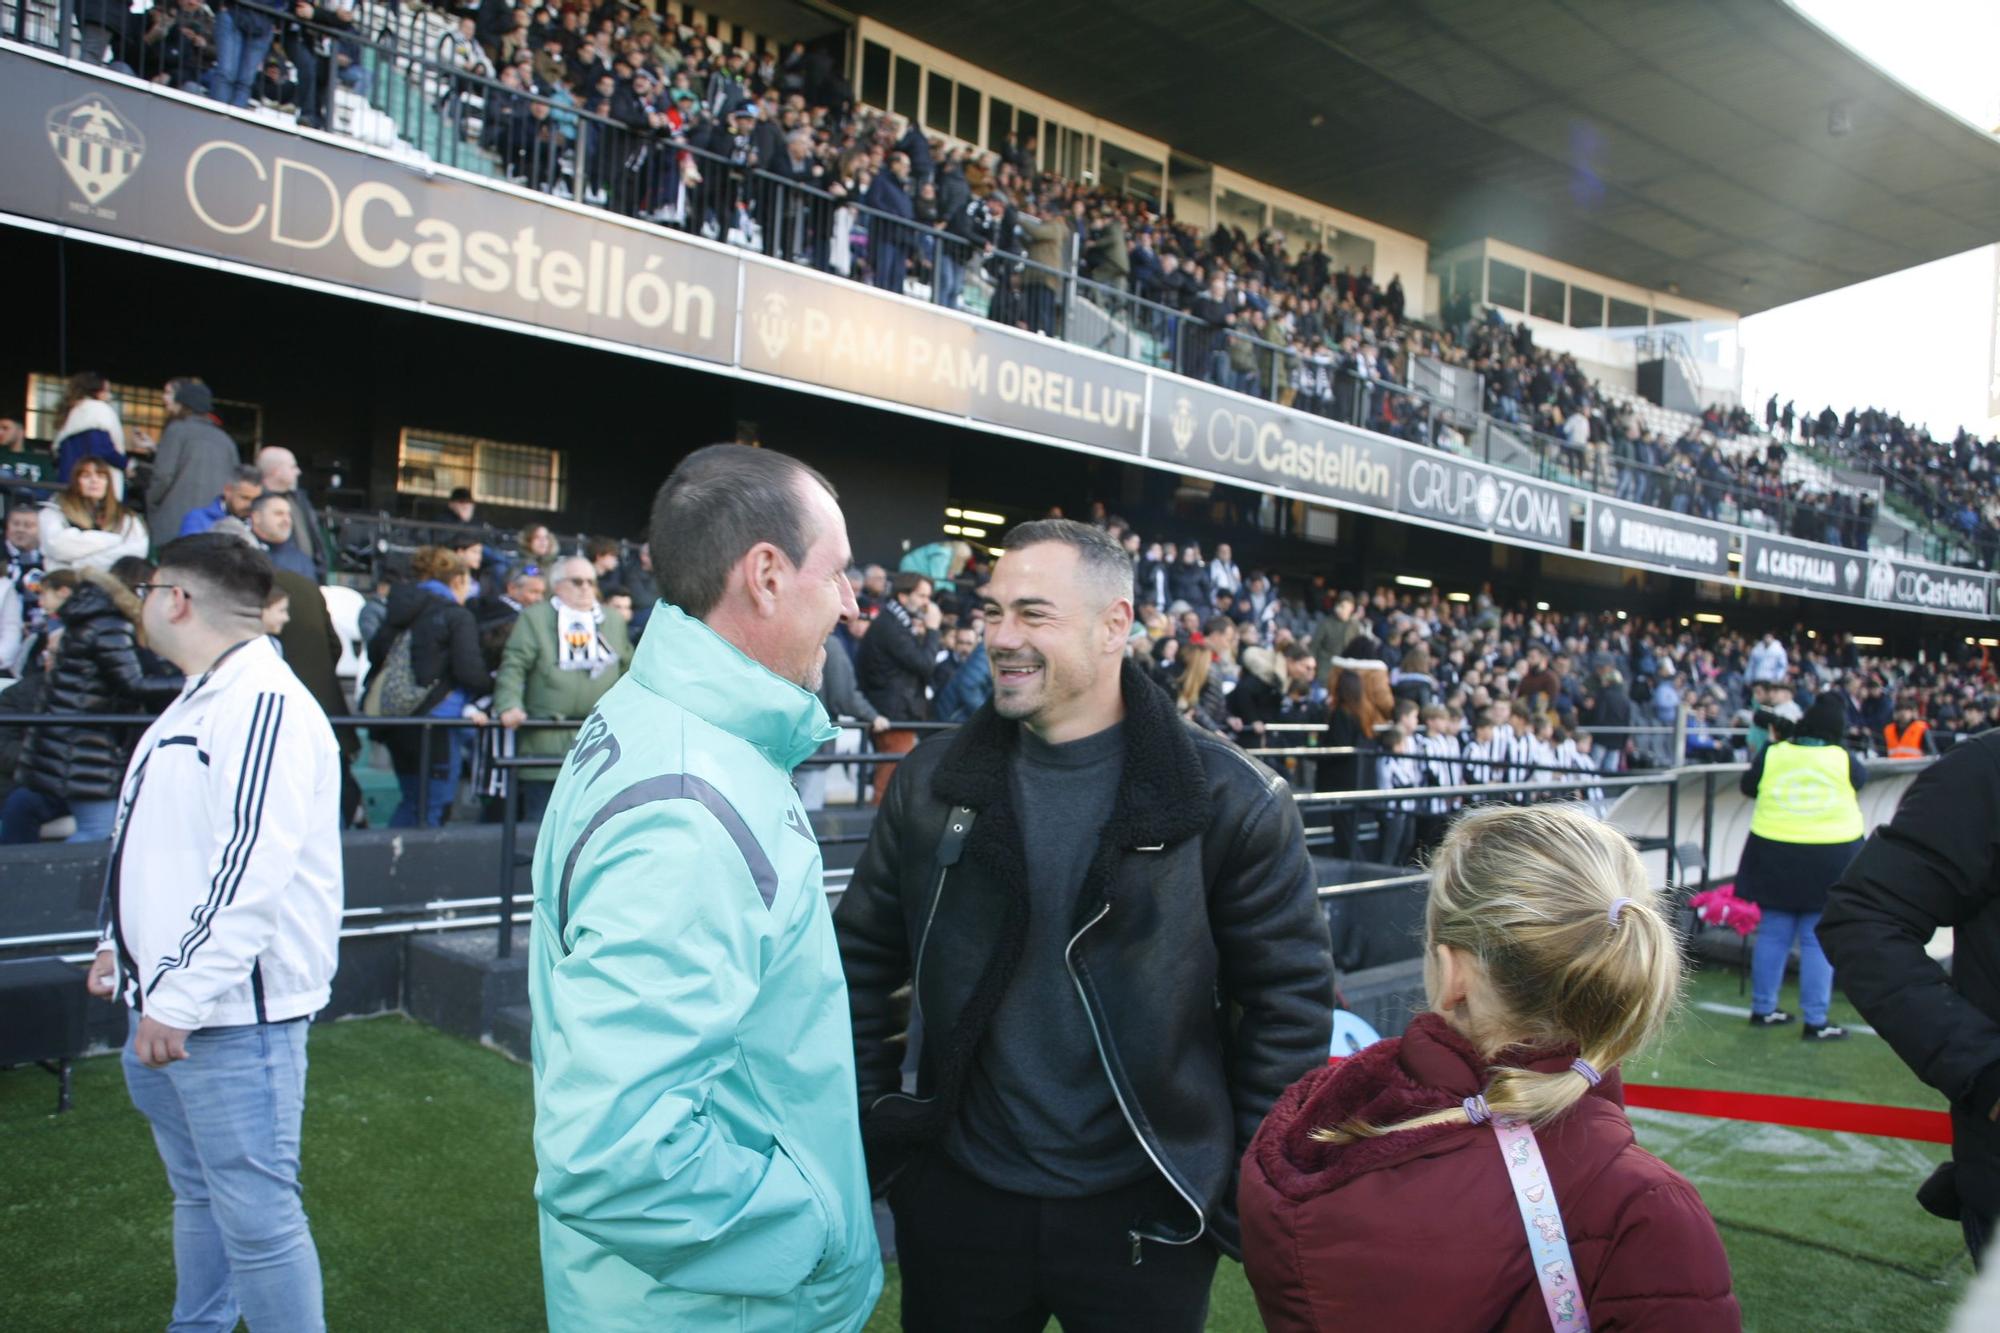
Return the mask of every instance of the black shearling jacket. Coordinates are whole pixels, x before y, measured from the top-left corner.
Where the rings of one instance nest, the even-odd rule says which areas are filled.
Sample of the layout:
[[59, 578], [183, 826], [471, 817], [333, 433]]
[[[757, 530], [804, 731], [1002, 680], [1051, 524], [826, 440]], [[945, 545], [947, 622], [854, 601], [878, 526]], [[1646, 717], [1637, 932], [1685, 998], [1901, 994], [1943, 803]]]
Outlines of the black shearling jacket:
[[[1325, 1062], [1330, 1043], [1334, 979], [1327, 932], [1298, 810], [1282, 780], [1225, 740], [1197, 733], [1177, 718], [1172, 700], [1128, 663], [1123, 669], [1126, 750], [1121, 785], [1075, 907], [1067, 963], [1098, 1037], [1103, 1067], [1136, 1138], [1187, 1207], [1135, 1223], [1131, 1238], [1185, 1244], [1207, 1237], [1227, 1254], [1239, 1252], [1235, 1204], [1239, 1161], [1267, 1111], [1286, 1086]], [[853, 1015], [865, 1145], [878, 1183], [939, 1134], [955, 1113], [967, 1072], [1025, 941], [1028, 871], [1007, 777], [1020, 725], [998, 718], [989, 702], [959, 732], [930, 739], [901, 763], [835, 918]], [[914, 976], [925, 1024], [915, 1097], [899, 1091], [907, 1008], [894, 997]]]

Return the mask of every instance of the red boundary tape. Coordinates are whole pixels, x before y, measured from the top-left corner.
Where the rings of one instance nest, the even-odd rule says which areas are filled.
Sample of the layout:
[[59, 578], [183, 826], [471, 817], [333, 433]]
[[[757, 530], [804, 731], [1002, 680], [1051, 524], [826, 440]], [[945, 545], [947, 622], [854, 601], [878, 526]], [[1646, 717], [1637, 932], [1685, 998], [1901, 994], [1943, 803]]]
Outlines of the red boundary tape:
[[1950, 1118], [1947, 1112], [1822, 1099], [1709, 1090], [1626, 1082], [1623, 1097], [1628, 1105], [1696, 1115], [1945, 1144], [1952, 1143]]
[[[1621, 1086], [1625, 1105], [1710, 1117], [1943, 1144], [1954, 1141], [1948, 1112], [1824, 1099], [1711, 1090], [1626, 1082]], [[1329, 1058], [1329, 1065], [1341, 1062], [1338, 1056]]]

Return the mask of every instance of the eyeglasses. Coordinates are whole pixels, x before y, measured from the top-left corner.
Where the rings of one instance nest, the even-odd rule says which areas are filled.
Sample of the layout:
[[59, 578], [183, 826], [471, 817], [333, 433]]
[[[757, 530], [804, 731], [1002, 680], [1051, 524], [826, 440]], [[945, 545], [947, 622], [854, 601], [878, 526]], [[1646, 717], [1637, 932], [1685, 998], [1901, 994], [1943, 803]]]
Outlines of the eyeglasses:
[[571, 576], [558, 580], [559, 583], [593, 587], [597, 586], [597, 579], [576, 577]]
[[150, 592], [157, 590], [174, 589], [179, 590], [191, 601], [191, 595], [186, 592], [185, 586], [164, 583], [141, 583], [132, 586], [131, 590], [143, 601]]

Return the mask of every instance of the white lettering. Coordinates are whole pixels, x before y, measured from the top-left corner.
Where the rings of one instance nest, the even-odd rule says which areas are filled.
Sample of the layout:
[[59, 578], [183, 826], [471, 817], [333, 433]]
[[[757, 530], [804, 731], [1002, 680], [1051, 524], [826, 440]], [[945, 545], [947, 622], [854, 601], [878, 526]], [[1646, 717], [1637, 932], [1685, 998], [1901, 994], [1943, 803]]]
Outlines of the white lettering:
[[458, 228], [440, 219], [426, 218], [416, 224], [412, 231], [423, 240], [412, 249], [411, 261], [413, 269], [422, 279], [460, 285], [462, 281], [463, 238]]
[[342, 209], [343, 235], [349, 249], [366, 264], [381, 268], [394, 268], [405, 262], [411, 251], [409, 244], [399, 239], [381, 247], [374, 246], [366, 237], [364, 211], [370, 203], [380, 202], [386, 205], [396, 218], [409, 218], [413, 213], [411, 202], [399, 191], [383, 182], [369, 181], [356, 186], [349, 194]]
[[236, 154], [248, 161], [260, 184], [268, 178], [260, 160], [248, 150], [233, 142], [218, 140], [204, 143], [189, 158], [184, 178], [186, 192], [191, 208], [199, 219], [212, 229], [226, 235], [240, 235], [248, 232], [260, 225], [266, 213], [266, 206], [260, 202], [252, 212], [248, 221], [240, 224], [226, 224], [216, 219], [203, 204], [196, 183], [197, 172], [208, 155], [217, 150]]
[[576, 256], [564, 250], [549, 250], [544, 253], [540, 263], [538, 277], [543, 300], [559, 309], [570, 309], [578, 305], [582, 298], [583, 268]]
[[[270, 238], [274, 243], [300, 249], [315, 249], [324, 247], [339, 233], [341, 221], [340, 195], [337, 188], [326, 173], [311, 165], [287, 158], [276, 158], [272, 196]], [[323, 188], [327, 202], [328, 218], [324, 232], [316, 238], [308, 239], [286, 235], [281, 228], [285, 219], [285, 190], [287, 176], [294, 172], [310, 177]]]

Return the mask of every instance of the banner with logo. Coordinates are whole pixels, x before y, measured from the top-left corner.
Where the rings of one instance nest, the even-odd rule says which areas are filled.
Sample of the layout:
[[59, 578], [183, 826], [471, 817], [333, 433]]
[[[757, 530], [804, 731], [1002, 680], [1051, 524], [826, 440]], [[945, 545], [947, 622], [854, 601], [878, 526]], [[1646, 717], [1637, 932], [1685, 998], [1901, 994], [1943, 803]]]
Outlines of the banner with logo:
[[1397, 511], [1533, 543], [1571, 549], [1571, 494], [1514, 473], [1462, 462], [1442, 452], [1419, 448], [1410, 450], [1403, 466], [1403, 481], [1398, 494]]
[[1961, 616], [1984, 617], [1990, 614], [1993, 578], [1986, 573], [1924, 564], [1875, 553], [1866, 556], [1865, 600], [1904, 609]]
[[887, 300], [871, 288], [793, 268], [753, 263], [744, 263], [745, 334], [740, 360], [744, 368], [881, 399], [1136, 454], [1143, 440], [1144, 371], [1077, 354], [1065, 345], [911, 304]]
[[1163, 463], [1199, 468], [1342, 503], [1393, 510], [1403, 463], [1403, 445], [1325, 419], [1243, 399], [1162, 376], [1154, 377], [1148, 456]]
[[1591, 553], [1644, 565], [1721, 578], [1731, 577], [1729, 553], [1732, 528], [1656, 509], [1591, 498], [1586, 547]]
[[1862, 552], [1756, 533], [1744, 534], [1742, 576], [1745, 581], [1772, 587], [1860, 599], [1864, 596], [1868, 556]]
[[0, 63], [0, 209], [470, 313], [726, 363], [732, 355], [736, 317], [735, 258], [593, 214], [460, 181], [90, 76], [9, 51]]

